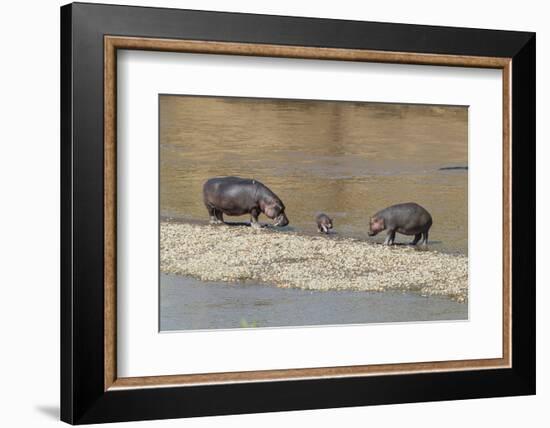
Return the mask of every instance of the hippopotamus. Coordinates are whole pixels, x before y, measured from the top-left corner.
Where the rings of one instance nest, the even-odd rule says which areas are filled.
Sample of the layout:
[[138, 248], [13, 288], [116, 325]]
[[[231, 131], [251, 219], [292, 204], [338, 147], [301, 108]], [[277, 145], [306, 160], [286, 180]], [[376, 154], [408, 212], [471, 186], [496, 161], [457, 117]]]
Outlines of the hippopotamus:
[[203, 186], [203, 200], [209, 214], [211, 224], [223, 223], [223, 214], [230, 216], [238, 216], [248, 214], [251, 216], [251, 226], [258, 228], [261, 227], [258, 221], [258, 216], [262, 213], [274, 221], [272, 225], [282, 227], [288, 225], [289, 221], [285, 213], [285, 206], [279, 197], [265, 185], [254, 179], [242, 178], [233, 176], [212, 178], [206, 181]]
[[369, 236], [373, 236], [384, 230], [387, 230], [387, 236], [384, 243], [386, 245], [393, 245], [396, 232], [406, 235], [415, 235], [411, 245], [416, 245], [422, 237], [422, 244], [427, 245], [428, 241], [428, 234], [429, 230], [432, 225], [432, 218], [429, 212], [424, 208], [416, 203], [410, 202], [408, 203], [403, 203], [391, 206], [380, 211], [370, 218]]
[[332, 219], [327, 215], [323, 213], [319, 213], [315, 218], [319, 232], [327, 234], [329, 233], [329, 229], [332, 229], [333, 227]]

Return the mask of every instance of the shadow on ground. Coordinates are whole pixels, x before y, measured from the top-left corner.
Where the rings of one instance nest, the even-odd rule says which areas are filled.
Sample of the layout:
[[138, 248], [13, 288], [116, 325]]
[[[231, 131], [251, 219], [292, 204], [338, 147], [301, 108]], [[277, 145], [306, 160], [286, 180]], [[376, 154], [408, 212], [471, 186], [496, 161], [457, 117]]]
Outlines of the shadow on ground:
[[39, 405], [35, 407], [38, 411], [48, 417], [57, 420], [61, 419], [60, 418], [60, 411], [59, 406], [55, 405]]

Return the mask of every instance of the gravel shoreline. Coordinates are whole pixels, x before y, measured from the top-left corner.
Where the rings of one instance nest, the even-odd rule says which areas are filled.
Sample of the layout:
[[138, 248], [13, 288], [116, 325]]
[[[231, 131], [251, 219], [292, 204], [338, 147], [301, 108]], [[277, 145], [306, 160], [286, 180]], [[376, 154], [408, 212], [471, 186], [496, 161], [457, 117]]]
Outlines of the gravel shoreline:
[[202, 225], [162, 221], [160, 232], [160, 260], [162, 272], [189, 276], [206, 281], [219, 281], [236, 282], [250, 281], [274, 285], [284, 288], [292, 287], [313, 290], [402, 291], [414, 292], [426, 296], [435, 295], [448, 297], [458, 302], [466, 302], [468, 295], [468, 256], [448, 254], [406, 246], [395, 246], [389, 247], [349, 238], [333, 238], [303, 235], [293, 232], [280, 232], [267, 228], [260, 230], [242, 226]]

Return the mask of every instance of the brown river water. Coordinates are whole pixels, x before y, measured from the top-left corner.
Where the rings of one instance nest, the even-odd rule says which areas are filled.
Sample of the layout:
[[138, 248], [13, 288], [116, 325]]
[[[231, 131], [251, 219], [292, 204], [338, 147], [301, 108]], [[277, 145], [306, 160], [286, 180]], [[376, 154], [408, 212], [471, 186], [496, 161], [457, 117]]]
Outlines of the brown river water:
[[[430, 248], [439, 251], [467, 254], [468, 232], [468, 169], [439, 170], [443, 167], [468, 166], [468, 112], [466, 107], [318, 101], [160, 95], [159, 99], [160, 129], [160, 215], [192, 221], [208, 220], [208, 215], [202, 201], [202, 185], [209, 177], [231, 175], [258, 179], [283, 199], [292, 230], [312, 233], [316, 231], [314, 215], [323, 211], [333, 218], [335, 234], [382, 242], [384, 237], [367, 238], [368, 219], [375, 212], [392, 204], [414, 201], [425, 207], [432, 215], [434, 223], [430, 231]], [[409, 242], [411, 237], [397, 235], [397, 242]], [[247, 218], [225, 218], [230, 221], [243, 221]], [[270, 221], [262, 214], [260, 221]]]

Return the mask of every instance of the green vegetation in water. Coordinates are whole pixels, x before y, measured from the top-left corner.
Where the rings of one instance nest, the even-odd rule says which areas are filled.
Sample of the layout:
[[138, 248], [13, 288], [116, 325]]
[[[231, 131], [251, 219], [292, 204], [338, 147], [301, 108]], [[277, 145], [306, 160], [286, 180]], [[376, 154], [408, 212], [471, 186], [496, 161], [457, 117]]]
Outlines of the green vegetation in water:
[[255, 328], [259, 327], [258, 323], [257, 321], [253, 321], [249, 323], [246, 319], [242, 318], [240, 321], [240, 327], [243, 328]]

